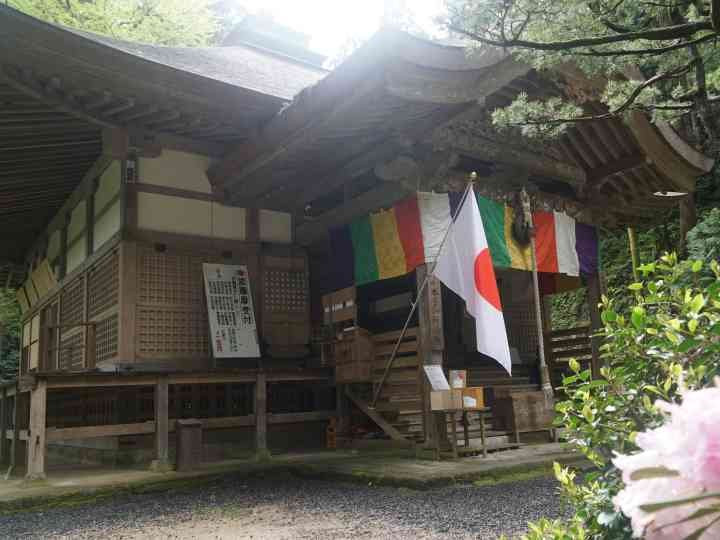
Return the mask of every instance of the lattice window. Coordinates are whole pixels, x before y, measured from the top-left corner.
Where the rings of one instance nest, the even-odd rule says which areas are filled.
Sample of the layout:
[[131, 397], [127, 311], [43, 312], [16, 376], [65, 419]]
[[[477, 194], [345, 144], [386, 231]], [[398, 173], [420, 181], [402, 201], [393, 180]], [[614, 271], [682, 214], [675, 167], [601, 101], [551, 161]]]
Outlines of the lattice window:
[[138, 285], [139, 303], [154, 305], [176, 305], [202, 307], [203, 286], [202, 267], [203, 257], [178, 254], [158, 253], [151, 249], [141, 249], [140, 256], [138, 278]]
[[83, 368], [84, 360], [84, 332], [79, 332], [61, 339], [59, 355], [59, 368], [62, 370], [79, 370]]
[[88, 279], [89, 315], [91, 318], [118, 304], [118, 256], [117, 251], [113, 253], [91, 268], [88, 274]]
[[264, 280], [264, 289], [265, 293], [264, 302], [265, 310], [269, 312], [286, 313], [305, 313], [308, 305], [307, 275], [305, 271], [293, 271], [272, 269], [265, 271]]
[[110, 359], [116, 356], [118, 352], [118, 316], [115, 314], [96, 324], [96, 362], [99, 362]]
[[137, 339], [137, 348], [140, 355], [165, 354], [174, 354], [209, 355], [208, 326], [207, 313], [203, 311], [191, 311], [179, 309], [163, 308], [147, 308], [140, 306], [138, 310]]
[[67, 286], [62, 294], [61, 315], [61, 325], [67, 325], [78, 324], [83, 322], [84, 308], [84, 278], [80, 277]]

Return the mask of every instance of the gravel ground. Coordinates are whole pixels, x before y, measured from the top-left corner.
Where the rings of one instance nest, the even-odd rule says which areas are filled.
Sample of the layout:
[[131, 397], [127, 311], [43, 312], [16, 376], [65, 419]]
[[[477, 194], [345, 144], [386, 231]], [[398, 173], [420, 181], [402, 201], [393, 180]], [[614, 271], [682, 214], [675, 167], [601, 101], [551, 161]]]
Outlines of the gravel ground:
[[482, 487], [466, 486], [420, 491], [303, 479], [283, 474], [274, 474], [264, 478], [251, 478], [229, 475], [215, 482], [171, 492], [124, 496], [105, 500], [94, 505], [52, 509], [40, 512], [0, 516], [0, 538], [71, 538], [75, 539], [140, 538], [208, 539], [225, 538], [281, 539], [451, 539], [471, 538], [494, 539], [503, 533], [511, 537], [525, 532], [527, 522], [542, 517], [557, 517], [563, 513], [556, 494], [556, 480], [545, 478]]

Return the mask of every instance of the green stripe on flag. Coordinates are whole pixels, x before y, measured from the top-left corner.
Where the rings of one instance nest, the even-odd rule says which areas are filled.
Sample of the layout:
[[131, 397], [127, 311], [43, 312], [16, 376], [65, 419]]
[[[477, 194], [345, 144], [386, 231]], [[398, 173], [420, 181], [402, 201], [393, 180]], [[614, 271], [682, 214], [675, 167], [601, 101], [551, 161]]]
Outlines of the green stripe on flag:
[[354, 254], [355, 266], [355, 281], [356, 285], [360, 285], [378, 280], [379, 278], [378, 266], [373, 236], [373, 231], [368, 215], [351, 223], [350, 228]]
[[493, 263], [497, 267], [511, 267], [511, 258], [507, 248], [504, 223], [505, 215], [504, 205], [478, 195], [477, 200], [485, 231]]

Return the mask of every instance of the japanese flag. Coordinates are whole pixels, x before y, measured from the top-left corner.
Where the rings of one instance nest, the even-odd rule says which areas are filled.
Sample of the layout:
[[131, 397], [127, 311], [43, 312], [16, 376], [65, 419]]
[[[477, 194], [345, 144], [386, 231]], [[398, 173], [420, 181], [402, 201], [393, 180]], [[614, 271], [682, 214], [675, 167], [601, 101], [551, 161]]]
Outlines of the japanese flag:
[[475, 318], [477, 350], [493, 358], [502, 365], [509, 374], [511, 373], [511, 360], [507, 336], [501, 304], [490, 253], [481, 217], [473, 191], [470, 189], [467, 193], [438, 258], [434, 273], [445, 285], [465, 300], [468, 312]]

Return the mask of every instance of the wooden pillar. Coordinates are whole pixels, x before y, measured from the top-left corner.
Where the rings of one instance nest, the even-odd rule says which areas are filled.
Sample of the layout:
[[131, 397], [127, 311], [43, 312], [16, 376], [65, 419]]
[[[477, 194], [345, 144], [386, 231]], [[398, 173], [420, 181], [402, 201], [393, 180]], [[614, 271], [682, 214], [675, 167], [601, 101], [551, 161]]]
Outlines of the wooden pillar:
[[[599, 274], [595, 272], [588, 277], [587, 290], [587, 299], [591, 324], [591, 333], [596, 333], [603, 325], [601, 318], [600, 310], [598, 306], [601, 300], [601, 282]], [[591, 366], [593, 378], [599, 378], [600, 362], [600, 338], [593, 336], [591, 339], [591, 345], [592, 353]]]
[[155, 427], [155, 449], [156, 457], [152, 464], [152, 469], [160, 472], [169, 470], [168, 447], [169, 418], [168, 411], [169, 393], [167, 377], [162, 376], [158, 378], [155, 386], [154, 399]]
[[[427, 285], [422, 295], [418, 300], [418, 351], [421, 369], [419, 375], [420, 381], [421, 401], [423, 409], [423, 428], [426, 445], [435, 447], [438, 440], [447, 441], [447, 427], [446, 420], [443, 414], [432, 414], [430, 407], [430, 385], [422, 367], [426, 365], [443, 365], [444, 343], [442, 308], [442, 289], [440, 281], [434, 277], [430, 277]], [[419, 291], [428, 271], [427, 265], [421, 265], [416, 270], [416, 285]]]
[[119, 307], [118, 340], [119, 347], [118, 354], [119, 363], [134, 363], [136, 358], [136, 341], [135, 337], [136, 323], [137, 288], [137, 245], [134, 241], [122, 240], [119, 249]]
[[344, 384], [336, 384], [336, 402], [338, 420], [337, 433], [341, 436], [347, 436], [350, 432], [351, 426], [350, 409], [348, 399], [346, 395], [345, 386]]
[[67, 272], [67, 263], [68, 241], [68, 227], [70, 218], [69, 214], [66, 215], [63, 223], [60, 229], [60, 245], [58, 278], [61, 279], [65, 277]]
[[94, 251], [94, 234], [95, 212], [95, 195], [98, 185], [97, 179], [91, 179], [85, 200], [86, 206], [86, 256], [89, 257]]
[[43, 379], [38, 379], [36, 386], [30, 393], [30, 408], [27, 447], [27, 460], [26, 479], [45, 479], [46, 429], [47, 395], [47, 381]]
[[255, 412], [256, 434], [256, 454], [258, 459], [266, 459], [269, 455], [267, 444], [267, 383], [265, 373], [258, 372], [255, 388]]
[[679, 205], [679, 219], [680, 227], [679, 236], [678, 255], [682, 257], [685, 255], [686, 247], [686, 239], [687, 233], [697, 224], [697, 213], [694, 196], [691, 192], [680, 200]]
[[17, 458], [19, 438], [19, 423], [20, 409], [19, 405], [20, 397], [19, 385], [16, 383], [13, 401], [13, 434], [9, 449], [9, 464], [6, 475], [6, 479], [10, 477], [15, 471], [17, 464]]
[[7, 450], [8, 446], [7, 441], [7, 425], [8, 403], [7, 388], [3, 387], [0, 393], [0, 464], [6, 464]]

